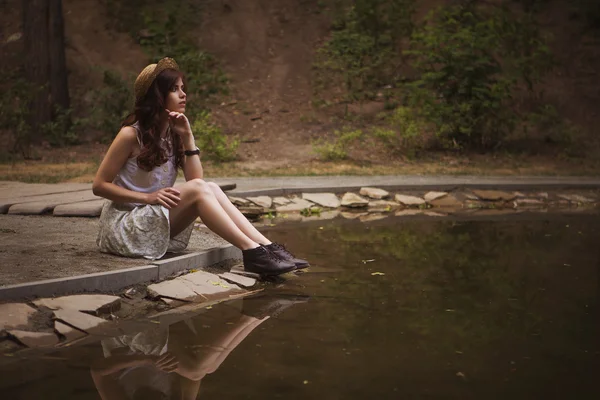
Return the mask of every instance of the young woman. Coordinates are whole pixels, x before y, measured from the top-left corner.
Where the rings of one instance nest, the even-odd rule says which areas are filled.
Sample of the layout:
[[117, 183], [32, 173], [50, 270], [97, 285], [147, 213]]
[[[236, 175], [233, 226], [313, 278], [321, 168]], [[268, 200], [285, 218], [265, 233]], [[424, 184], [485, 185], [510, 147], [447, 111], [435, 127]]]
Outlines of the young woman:
[[[137, 78], [134, 85], [135, 99], [135, 111], [126, 119], [98, 169], [93, 185], [94, 194], [108, 199], [102, 211], [97, 242], [101, 251], [131, 257], [160, 258], [168, 251], [180, 251], [186, 248], [192, 231], [194, 221], [198, 216], [209, 229], [242, 250], [245, 270], [265, 275], [275, 275], [306, 267], [308, 262], [296, 258], [282, 246], [268, 240], [247, 220], [215, 183], [204, 181], [201, 160], [188, 119], [185, 115], [186, 97], [182, 74], [173, 58], [164, 58], [156, 64], [147, 65]], [[174, 187], [179, 167], [183, 170], [186, 183]]]

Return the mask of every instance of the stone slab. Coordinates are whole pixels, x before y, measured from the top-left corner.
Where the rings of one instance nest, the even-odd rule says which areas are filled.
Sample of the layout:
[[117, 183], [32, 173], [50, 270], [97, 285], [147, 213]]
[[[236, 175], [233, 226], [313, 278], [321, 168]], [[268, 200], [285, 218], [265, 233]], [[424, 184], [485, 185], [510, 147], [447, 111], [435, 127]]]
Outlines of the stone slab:
[[84, 313], [74, 310], [65, 309], [62, 309], [54, 311], [54, 317], [59, 320], [71, 326], [75, 327], [80, 330], [88, 332], [101, 327], [109, 322], [103, 319]]
[[100, 199], [102, 200], [93, 200], [89, 201], [58, 205], [54, 208], [53, 213], [54, 216], [69, 217], [95, 217], [100, 216], [102, 208], [106, 200]]
[[348, 192], [343, 195], [343, 196], [341, 200], [341, 205], [345, 207], [359, 208], [366, 207], [368, 206], [369, 202], [370, 201], [354, 193]]
[[27, 328], [29, 317], [37, 311], [26, 304], [20, 303], [8, 303], [6, 304], [0, 304], [0, 331], [6, 329], [16, 329]]
[[419, 197], [413, 196], [408, 195], [396, 194], [395, 199], [398, 202], [406, 206], [417, 206], [422, 205], [426, 203], [425, 200]]
[[245, 271], [245, 270], [242, 265], [237, 265], [232, 267], [230, 271], [231, 273], [256, 279], [256, 280], [260, 279], [260, 275], [252, 272]]
[[58, 205], [94, 200], [100, 200], [101, 198], [93, 194], [91, 190], [85, 190], [76, 192], [62, 193], [50, 195], [3, 199], [0, 200], [0, 213], [19, 214], [27, 215], [36, 214], [40, 214], [52, 211]]
[[0, 199], [22, 198], [27, 197], [41, 196], [55, 194], [62, 194], [71, 192], [75, 192], [87, 190], [91, 190], [93, 184], [85, 183], [72, 183], [50, 184], [35, 184], [12, 181], [0, 181]]
[[516, 198], [516, 195], [513, 193], [509, 193], [501, 191], [495, 190], [473, 190], [474, 194], [481, 199], [489, 201], [500, 201], [498, 200], [506, 201], [510, 201]]
[[278, 213], [285, 212], [298, 212], [306, 208], [311, 208], [315, 204], [304, 199], [298, 198], [293, 198], [289, 204], [282, 206], [275, 207]]
[[373, 211], [391, 211], [391, 210], [399, 207], [401, 205], [397, 203], [397, 202], [385, 200], [373, 200], [368, 203], [368, 210], [372, 212]]
[[45, 332], [33, 332], [18, 330], [9, 330], [8, 333], [15, 338], [20, 342], [26, 346], [32, 348], [46, 347], [50, 347], [55, 346], [59, 342], [58, 338], [55, 333]]
[[449, 193], [445, 192], [441, 192], [431, 191], [424, 195], [424, 199], [426, 202], [430, 202], [437, 199], [441, 198], [447, 195]]
[[161, 280], [178, 273], [186, 270], [195, 269], [206, 267], [228, 259], [242, 259], [242, 255], [241, 250], [230, 244], [202, 251], [165, 259], [157, 260], [152, 263], [158, 267], [158, 279]]
[[169, 280], [155, 284], [149, 285], [147, 288], [149, 295], [153, 297], [165, 297], [184, 301], [191, 298], [197, 297], [199, 293], [197, 293], [184, 282], [178, 279], [172, 279], [174, 280]]
[[129, 286], [158, 280], [159, 267], [155, 265], [142, 266], [64, 278], [53, 279], [6, 286], [0, 286], [0, 300], [9, 300], [23, 298], [50, 297], [69, 293], [86, 292], [112, 292]]
[[389, 192], [385, 190], [379, 188], [369, 187], [362, 187], [359, 191], [359, 195], [373, 199], [380, 200], [385, 198], [389, 196]]
[[247, 199], [253, 203], [259, 206], [267, 209], [271, 208], [272, 204], [273, 204], [272, 199], [271, 197], [267, 196], [259, 196], [255, 197], [248, 197]]
[[290, 203], [292, 201], [288, 199], [288, 198], [280, 196], [273, 198], [273, 204], [275, 204], [277, 206], [282, 206]]
[[64, 336], [66, 341], [70, 341], [78, 339], [82, 337], [86, 336], [86, 334], [65, 324], [60, 321], [56, 320], [54, 323], [54, 327], [55, 331]]
[[322, 207], [332, 208], [336, 208], [340, 206], [340, 201], [337, 196], [333, 193], [301, 193], [302, 199], [312, 202]]
[[182, 280], [192, 284], [191, 288], [198, 294], [204, 295], [208, 295], [225, 292], [232, 290], [238, 290], [240, 289], [236, 284], [230, 283], [222, 279], [217, 275], [203, 271], [199, 271], [197, 272], [191, 273], [177, 278], [176, 280]]
[[45, 298], [33, 301], [34, 304], [39, 307], [43, 306], [53, 310], [62, 309], [71, 309], [84, 312], [98, 313], [115, 311], [120, 309], [121, 303], [120, 297], [101, 294], [85, 294], [81, 295], [66, 296], [55, 298]]
[[429, 201], [429, 204], [435, 207], [443, 207], [462, 208], [463, 204], [463, 203], [454, 196], [452, 195], [444, 195], [446, 196], [439, 197], [433, 200]]
[[253, 287], [256, 283], [256, 279], [254, 278], [244, 276], [234, 273], [227, 272], [217, 275], [222, 279], [227, 281], [238, 285], [244, 288], [249, 288]]

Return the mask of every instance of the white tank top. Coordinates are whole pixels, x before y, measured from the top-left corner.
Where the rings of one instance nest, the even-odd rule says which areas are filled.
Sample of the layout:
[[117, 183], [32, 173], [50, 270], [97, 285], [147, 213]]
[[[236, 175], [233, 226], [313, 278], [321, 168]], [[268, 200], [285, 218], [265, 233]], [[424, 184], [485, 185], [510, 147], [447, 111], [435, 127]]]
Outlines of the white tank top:
[[[177, 168], [175, 165], [175, 158], [173, 154], [170, 154], [167, 161], [163, 164], [154, 168], [150, 171], [144, 170], [137, 165], [137, 156], [129, 158], [123, 166], [113, 181], [114, 184], [129, 190], [144, 193], [151, 193], [166, 187], [172, 187], [177, 177]], [[136, 130], [138, 143], [142, 146], [141, 139], [141, 131], [138, 122], [132, 125]], [[163, 139], [165, 146], [170, 144], [169, 140]], [[131, 203], [134, 205], [143, 205], [139, 203]]]

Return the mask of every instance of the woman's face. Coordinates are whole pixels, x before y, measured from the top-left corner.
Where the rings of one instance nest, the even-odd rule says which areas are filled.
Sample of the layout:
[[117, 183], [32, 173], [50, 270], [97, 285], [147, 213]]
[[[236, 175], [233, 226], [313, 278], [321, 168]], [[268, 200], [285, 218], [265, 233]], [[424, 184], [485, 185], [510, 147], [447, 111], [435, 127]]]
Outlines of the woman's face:
[[181, 78], [178, 78], [173, 86], [170, 90], [165, 101], [166, 107], [169, 111], [184, 113], [186, 104], [186, 94], [184, 91], [184, 86]]

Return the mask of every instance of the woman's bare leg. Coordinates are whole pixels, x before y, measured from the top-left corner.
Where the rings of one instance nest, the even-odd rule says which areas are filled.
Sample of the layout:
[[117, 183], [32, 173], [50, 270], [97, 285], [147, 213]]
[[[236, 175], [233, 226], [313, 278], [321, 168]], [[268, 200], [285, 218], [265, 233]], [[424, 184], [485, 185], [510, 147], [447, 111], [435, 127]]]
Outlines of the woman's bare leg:
[[169, 215], [171, 230], [171, 237], [173, 237], [182, 231], [198, 217], [200, 217], [205, 225], [211, 230], [221, 237], [240, 249], [245, 250], [258, 247], [258, 243], [247, 236], [234, 222], [223, 208], [208, 184], [208, 183], [200, 179], [193, 179], [184, 184], [174, 187], [180, 191], [180, 203], [175, 207], [171, 209]]
[[268, 239], [259, 232], [248, 220], [231, 202], [227, 196], [215, 182], [206, 182], [214, 194], [221, 206], [240, 230], [250, 239], [262, 245], [267, 245], [271, 243]]

